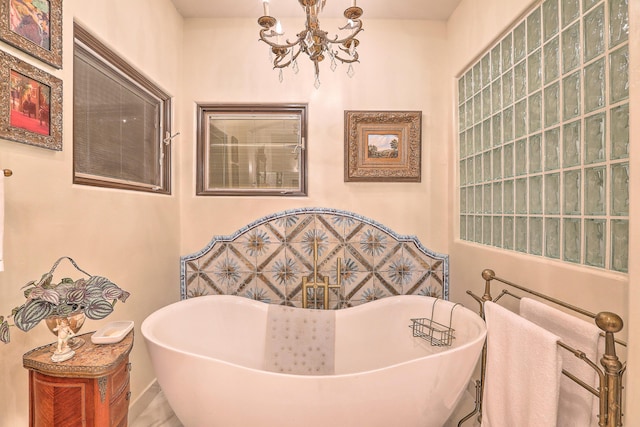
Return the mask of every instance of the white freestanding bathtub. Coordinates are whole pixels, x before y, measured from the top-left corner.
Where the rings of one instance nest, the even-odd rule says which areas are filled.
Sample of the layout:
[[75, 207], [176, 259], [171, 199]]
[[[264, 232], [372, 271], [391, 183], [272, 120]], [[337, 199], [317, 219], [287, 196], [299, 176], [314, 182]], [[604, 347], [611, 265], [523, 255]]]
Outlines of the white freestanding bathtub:
[[295, 375], [264, 370], [268, 304], [241, 297], [221, 295], [192, 298], [165, 307], [151, 314], [141, 325], [158, 381], [175, 413], [186, 427], [441, 427], [454, 410], [469, 381], [482, 349], [486, 332], [484, 322], [478, 315], [463, 307], [438, 299], [433, 319], [455, 329], [455, 338], [450, 346], [438, 347], [412, 334], [411, 319], [430, 317], [435, 298], [421, 296], [392, 296], [351, 308], [335, 310], [335, 348], [334, 373], [326, 375]]

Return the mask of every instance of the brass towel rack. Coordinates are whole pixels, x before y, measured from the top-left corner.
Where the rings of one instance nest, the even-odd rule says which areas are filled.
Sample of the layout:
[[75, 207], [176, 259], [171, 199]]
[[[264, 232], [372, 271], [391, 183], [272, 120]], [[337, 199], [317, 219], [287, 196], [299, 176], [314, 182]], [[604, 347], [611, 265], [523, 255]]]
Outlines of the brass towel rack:
[[[491, 283], [493, 279], [497, 281], [595, 320], [596, 325], [602, 330], [605, 338], [605, 350], [600, 362], [602, 369], [595, 363], [587, 358], [583, 352], [572, 348], [561, 342], [557, 344], [569, 351], [593, 368], [597, 373], [599, 380], [599, 388], [595, 389], [570, 373], [563, 370], [563, 374], [596, 396], [599, 400], [599, 412], [598, 427], [617, 427], [622, 426], [622, 380], [626, 367], [626, 362], [621, 363], [616, 353], [616, 344], [626, 345], [627, 344], [615, 338], [615, 334], [621, 331], [623, 327], [623, 322], [619, 315], [609, 312], [593, 313], [552, 297], [545, 295], [496, 276], [494, 270], [486, 269], [482, 271], [482, 276], [485, 281], [484, 295], [480, 297], [468, 290], [466, 293], [475, 299], [480, 305], [479, 315], [484, 319], [484, 302], [489, 301], [497, 302], [504, 294], [517, 298], [521, 298], [505, 289], [494, 299], [491, 294]], [[476, 388], [475, 409], [459, 421], [458, 427], [471, 418], [476, 414], [481, 418], [482, 410], [482, 400], [487, 358], [486, 343], [482, 353], [482, 362], [480, 376], [480, 380], [476, 381]]]
[[3, 173], [5, 177], [9, 177], [13, 175], [13, 174], [12, 170], [8, 169], [3, 169]]

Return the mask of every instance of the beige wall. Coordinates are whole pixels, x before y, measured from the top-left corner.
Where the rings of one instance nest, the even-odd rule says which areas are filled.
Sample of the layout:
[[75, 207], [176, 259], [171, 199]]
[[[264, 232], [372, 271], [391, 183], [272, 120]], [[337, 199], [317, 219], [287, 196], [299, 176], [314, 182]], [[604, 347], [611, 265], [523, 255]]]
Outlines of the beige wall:
[[[185, 22], [184, 46], [185, 70], [184, 103], [181, 107], [182, 133], [177, 144], [181, 154], [181, 180], [182, 254], [201, 250], [214, 234], [231, 234], [244, 225], [267, 214], [296, 207], [317, 206], [350, 210], [378, 221], [403, 234], [415, 234], [428, 246], [437, 251], [447, 252], [447, 202], [447, 171], [449, 148], [446, 123], [449, 119], [445, 30], [444, 23], [413, 21], [366, 21], [359, 49], [362, 63], [355, 65], [356, 76], [351, 80], [345, 75], [347, 68], [339, 66], [333, 74], [327, 61], [321, 65], [320, 77], [323, 84], [317, 91], [314, 87], [312, 63], [302, 57], [298, 76], [286, 69], [283, 83], [279, 83], [277, 71], [271, 69], [266, 45], [257, 42], [258, 27], [254, 19], [241, 20], [189, 20]], [[308, 155], [309, 196], [304, 198], [286, 197], [195, 197], [195, 114], [197, 102], [230, 103], [308, 103], [309, 122]], [[345, 183], [343, 174], [344, 140], [343, 120], [344, 110], [421, 110], [423, 114], [422, 143], [422, 183]], [[283, 28], [293, 33], [300, 30], [301, 21], [283, 21]], [[336, 28], [341, 22], [323, 19], [322, 25], [328, 29]]]
[[[638, 257], [640, 249], [640, 199], [638, 195], [640, 191], [640, 148], [637, 143], [640, 138], [640, 109], [637, 108], [640, 103], [640, 43], [640, 1], [629, 1], [630, 27], [630, 125], [630, 135], [631, 141], [637, 141], [630, 144], [630, 214], [633, 219], [630, 220], [630, 248], [628, 306], [628, 315], [627, 322], [630, 348], [629, 346], [627, 389], [627, 402], [640, 402], [640, 286], [640, 261]], [[626, 409], [625, 426], [640, 425], [640, 407], [636, 404], [629, 403]]]
[[[133, 319], [138, 327], [133, 357], [132, 388], [134, 400], [154, 378], [138, 328], [148, 313], [178, 298], [178, 256], [200, 250], [214, 234], [230, 234], [248, 222], [275, 211], [305, 206], [319, 206], [351, 210], [383, 223], [400, 233], [417, 235], [428, 248], [451, 254], [451, 299], [475, 306], [463, 292], [481, 287], [480, 271], [489, 266], [506, 278], [529, 285], [597, 311], [607, 309], [622, 313], [632, 332], [640, 327], [640, 291], [630, 287], [626, 276], [493, 249], [456, 240], [457, 214], [455, 112], [455, 77], [517, 17], [529, 7], [531, 0], [464, 0], [448, 24], [420, 21], [390, 21], [366, 20], [359, 50], [362, 59], [352, 80], [345, 76], [346, 66], [331, 72], [325, 63], [321, 69], [322, 87], [314, 89], [311, 64], [301, 61], [298, 76], [287, 70], [283, 84], [269, 65], [266, 45], [257, 42], [256, 20], [181, 20], [167, 0], [64, 0], [64, 70], [57, 71], [43, 67], [64, 80], [64, 152], [54, 152], [0, 139], [0, 168], [12, 168], [15, 175], [6, 181], [5, 272], [0, 273], [0, 315], [23, 301], [19, 287], [48, 269], [58, 255], [72, 255], [87, 271], [108, 276], [133, 294], [128, 303], [119, 305], [109, 320]], [[71, 185], [72, 155], [72, 22], [74, 17], [175, 97], [174, 131], [182, 132], [174, 141], [173, 196], [160, 196]], [[256, 197], [195, 197], [195, 103], [309, 103], [309, 133], [308, 144], [309, 196], [304, 198]], [[343, 110], [423, 110], [422, 183], [345, 183], [343, 177], [344, 151]], [[53, 339], [41, 325], [27, 334], [12, 329], [12, 344], [0, 346], [0, 418], [8, 425], [27, 425], [27, 372], [21, 366], [21, 354]], [[632, 98], [638, 99], [639, 63], [632, 54]], [[629, 405], [625, 425], [640, 425], [640, 410]], [[633, 363], [640, 367], [640, 350], [632, 339], [630, 375], [634, 375]], [[640, 50], [640, 35], [632, 22], [631, 52]], [[631, 168], [632, 189], [638, 189], [639, 156]], [[640, 123], [640, 114], [632, 107], [632, 138], [640, 132], [633, 124]], [[284, 21], [284, 28], [292, 33], [299, 30], [300, 20]], [[37, 66], [42, 64], [2, 44], [2, 48]], [[632, 258], [630, 264], [631, 278], [640, 276], [640, 264]], [[631, 198], [632, 216], [640, 209], [638, 198]], [[335, 28], [339, 22], [323, 18], [323, 27]], [[629, 395], [640, 396], [640, 390], [629, 381]], [[640, 249], [640, 237], [632, 238], [631, 249]], [[636, 16], [640, 16], [640, 4], [629, 2]], [[90, 322], [84, 330], [94, 330], [100, 322]], [[640, 235], [632, 222], [632, 235]]]
[[[638, 399], [640, 377], [639, 372], [640, 361], [638, 344], [635, 340], [640, 322], [640, 294], [630, 283], [637, 282], [640, 266], [638, 258], [633, 256], [635, 250], [640, 249], [640, 234], [635, 226], [631, 233], [630, 256], [630, 276], [600, 270], [492, 248], [458, 240], [458, 197], [452, 197], [449, 217], [453, 219], [449, 232], [451, 267], [452, 299], [462, 302], [469, 307], [477, 308], [477, 304], [465, 293], [466, 289], [473, 289], [477, 294], [482, 295], [483, 283], [480, 274], [483, 269], [491, 268], [501, 277], [533, 288], [539, 291], [573, 303], [594, 312], [611, 311], [619, 313], [626, 323], [624, 334], [629, 336], [630, 350], [630, 366], [627, 379], [628, 401], [633, 402]], [[449, 49], [451, 98], [455, 99], [456, 77], [489, 46], [500, 37], [510, 24], [536, 3], [530, 0], [463, 0], [449, 21], [447, 27]], [[631, 168], [632, 174], [630, 186], [632, 217], [638, 219], [638, 198], [634, 196], [640, 186], [638, 182], [638, 159], [633, 159], [636, 152], [632, 147], [631, 163], [636, 163]], [[639, 17], [639, 6], [631, 1], [632, 29], [630, 52], [637, 52], [639, 47], [639, 34], [632, 17]], [[637, 405], [626, 405], [624, 424], [629, 426], [640, 425], [640, 411]], [[632, 55], [632, 105], [636, 105], [638, 98], [638, 71], [637, 56]], [[457, 171], [455, 161], [451, 161], [449, 186], [451, 194], [457, 194]], [[639, 130], [633, 125], [638, 123], [639, 112], [631, 107], [632, 141]], [[455, 127], [451, 125], [452, 143], [456, 147]], [[457, 147], [451, 157], [457, 158]], [[496, 286], [498, 293], [501, 288]]]
[[[0, 314], [6, 316], [12, 308], [24, 302], [21, 286], [45, 273], [60, 255], [72, 256], [87, 272], [108, 277], [133, 295], [125, 304], [119, 303], [111, 316], [101, 321], [88, 321], [82, 330], [88, 332], [111, 320], [135, 320], [137, 336], [131, 359], [133, 364], [131, 383], [134, 400], [154, 378], [139, 327], [146, 315], [158, 308], [178, 299], [179, 213], [177, 196], [163, 196], [72, 185], [73, 19], [77, 20], [171, 94], [179, 94], [180, 63], [179, 59], [182, 34], [182, 20], [168, 0], [64, 0], [63, 70], [55, 70], [2, 43], [2, 49], [62, 79], [64, 95], [63, 110], [63, 151], [57, 152], [0, 139], [0, 168], [11, 168], [15, 174], [5, 181], [5, 228], [4, 249], [5, 271], [0, 273]], [[28, 372], [22, 366], [22, 355], [33, 348], [51, 342], [54, 338], [43, 324], [26, 333], [11, 327], [12, 343], [0, 346], [0, 426], [28, 426]], [[81, 276], [64, 262], [55, 278]]]

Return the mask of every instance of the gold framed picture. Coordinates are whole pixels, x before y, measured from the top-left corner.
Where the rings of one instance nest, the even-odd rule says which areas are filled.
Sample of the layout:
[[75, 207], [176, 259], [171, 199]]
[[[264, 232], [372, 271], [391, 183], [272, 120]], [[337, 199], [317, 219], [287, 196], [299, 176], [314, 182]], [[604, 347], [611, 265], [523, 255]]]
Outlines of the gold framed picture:
[[62, 150], [62, 81], [55, 77], [5, 52], [0, 51], [0, 99], [8, 101], [0, 103], [0, 137], [11, 140], [54, 150]]
[[62, 68], [62, 0], [0, 0], [0, 39], [44, 62], [49, 64], [58, 69]]
[[421, 182], [421, 111], [345, 111], [345, 182], [355, 181], [370, 182]]

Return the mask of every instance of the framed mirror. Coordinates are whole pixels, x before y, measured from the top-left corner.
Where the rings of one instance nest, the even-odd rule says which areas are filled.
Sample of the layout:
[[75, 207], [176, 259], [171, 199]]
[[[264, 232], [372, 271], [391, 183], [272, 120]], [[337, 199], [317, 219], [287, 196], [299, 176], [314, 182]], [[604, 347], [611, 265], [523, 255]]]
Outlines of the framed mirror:
[[254, 196], [258, 195], [299, 196], [307, 196], [306, 162], [307, 104], [220, 105], [212, 104], [199, 104], [197, 108], [198, 121], [197, 152], [197, 195], [239, 195]]

